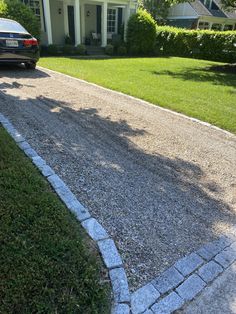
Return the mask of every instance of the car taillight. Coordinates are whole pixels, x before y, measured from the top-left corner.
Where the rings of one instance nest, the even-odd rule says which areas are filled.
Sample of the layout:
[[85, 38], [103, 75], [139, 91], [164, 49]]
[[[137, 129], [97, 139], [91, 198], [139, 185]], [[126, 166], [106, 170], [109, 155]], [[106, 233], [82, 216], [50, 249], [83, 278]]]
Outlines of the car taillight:
[[27, 39], [23, 41], [23, 44], [25, 47], [38, 46], [38, 42], [37, 39], [33, 38], [31, 39]]

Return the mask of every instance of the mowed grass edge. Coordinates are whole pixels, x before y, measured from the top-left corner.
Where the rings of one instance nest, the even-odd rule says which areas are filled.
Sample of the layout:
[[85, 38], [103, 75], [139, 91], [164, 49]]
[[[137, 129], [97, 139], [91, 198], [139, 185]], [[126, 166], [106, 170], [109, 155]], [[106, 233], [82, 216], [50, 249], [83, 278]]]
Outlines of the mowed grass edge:
[[39, 64], [44, 67], [50, 69], [106, 87], [147, 101], [159, 106], [176, 111], [212, 124], [229, 131], [236, 133], [236, 75], [212, 70], [213, 67], [221, 64], [214, 62], [194, 59], [173, 57], [153, 58], [121, 58], [99, 59], [81, 59], [70, 57], [50, 57], [46, 58], [41, 58]]
[[5, 130], [0, 125], [0, 242], [0, 313], [110, 313], [110, 286], [107, 279], [107, 274], [102, 264], [94, 245], [88, 238], [76, 219], [62, 203], [39, 172], [12, 140]]

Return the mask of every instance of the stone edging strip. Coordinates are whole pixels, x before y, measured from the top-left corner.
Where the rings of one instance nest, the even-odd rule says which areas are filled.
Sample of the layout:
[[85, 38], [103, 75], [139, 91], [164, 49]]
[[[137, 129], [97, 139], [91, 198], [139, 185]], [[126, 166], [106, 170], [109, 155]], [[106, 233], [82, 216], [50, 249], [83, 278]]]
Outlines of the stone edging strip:
[[190, 254], [179, 260], [172, 266], [165, 271], [159, 276], [147, 284], [131, 294], [131, 310], [133, 314], [138, 314], [142, 313], [149, 314], [156, 314], [171, 313], [182, 308], [186, 304], [195, 298], [206, 287], [234, 262], [236, 261], [236, 225], [225, 235], [221, 236], [216, 240], [203, 246], [198, 250]]
[[112, 287], [113, 295], [113, 301], [112, 314], [129, 314], [131, 309], [132, 314], [151, 314], [172, 313], [181, 308], [196, 297], [206, 287], [236, 260], [236, 226], [233, 226], [227, 234], [220, 237], [216, 240], [203, 246], [198, 250], [186, 256], [178, 261], [159, 276], [130, 295], [127, 278], [122, 261], [115, 244], [106, 231], [96, 219], [92, 217], [89, 212], [78, 200], [68, 187], [45, 161], [37, 153], [13, 126], [6, 117], [0, 113], [0, 122], [17, 144], [32, 161], [51, 185], [57, 194], [70, 211], [73, 212], [83, 227], [92, 239], [96, 242], [105, 265], [108, 269]]
[[14, 127], [7, 118], [0, 113], [0, 122], [17, 144], [36, 166], [51, 185], [59, 197], [71, 212], [73, 212], [83, 227], [92, 239], [96, 242], [104, 263], [108, 270], [113, 292], [113, 299], [112, 314], [125, 314], [130, 312], [130, 294], [126, 275], [121, 257], [113, 240], [111, 239], [106, 231], [96, 219], [92, 217], [89, 212], [78, 200], [61, 178], [55, 173], [51, 167], [46, 164], [45, 160], [40, 157], [37, 153]]

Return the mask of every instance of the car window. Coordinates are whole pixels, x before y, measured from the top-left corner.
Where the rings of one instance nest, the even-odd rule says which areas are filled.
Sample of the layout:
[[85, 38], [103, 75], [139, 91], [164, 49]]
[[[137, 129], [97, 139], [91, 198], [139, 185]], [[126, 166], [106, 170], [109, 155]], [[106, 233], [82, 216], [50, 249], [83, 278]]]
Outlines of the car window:
[[3, 20], [0, 19], [0, 32], [12, 32], [29, 33], [18, 23], [13, 21]]

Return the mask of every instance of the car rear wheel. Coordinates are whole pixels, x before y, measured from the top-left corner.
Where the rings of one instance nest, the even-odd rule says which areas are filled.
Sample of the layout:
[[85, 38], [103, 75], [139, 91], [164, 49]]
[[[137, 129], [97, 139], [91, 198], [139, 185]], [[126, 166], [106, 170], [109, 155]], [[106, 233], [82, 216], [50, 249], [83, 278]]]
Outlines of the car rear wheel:
[[25, 63], [26, 70], [27, 69], [35, 69], [36, 67], [36, 63], [32, 62], [30, 63]]

